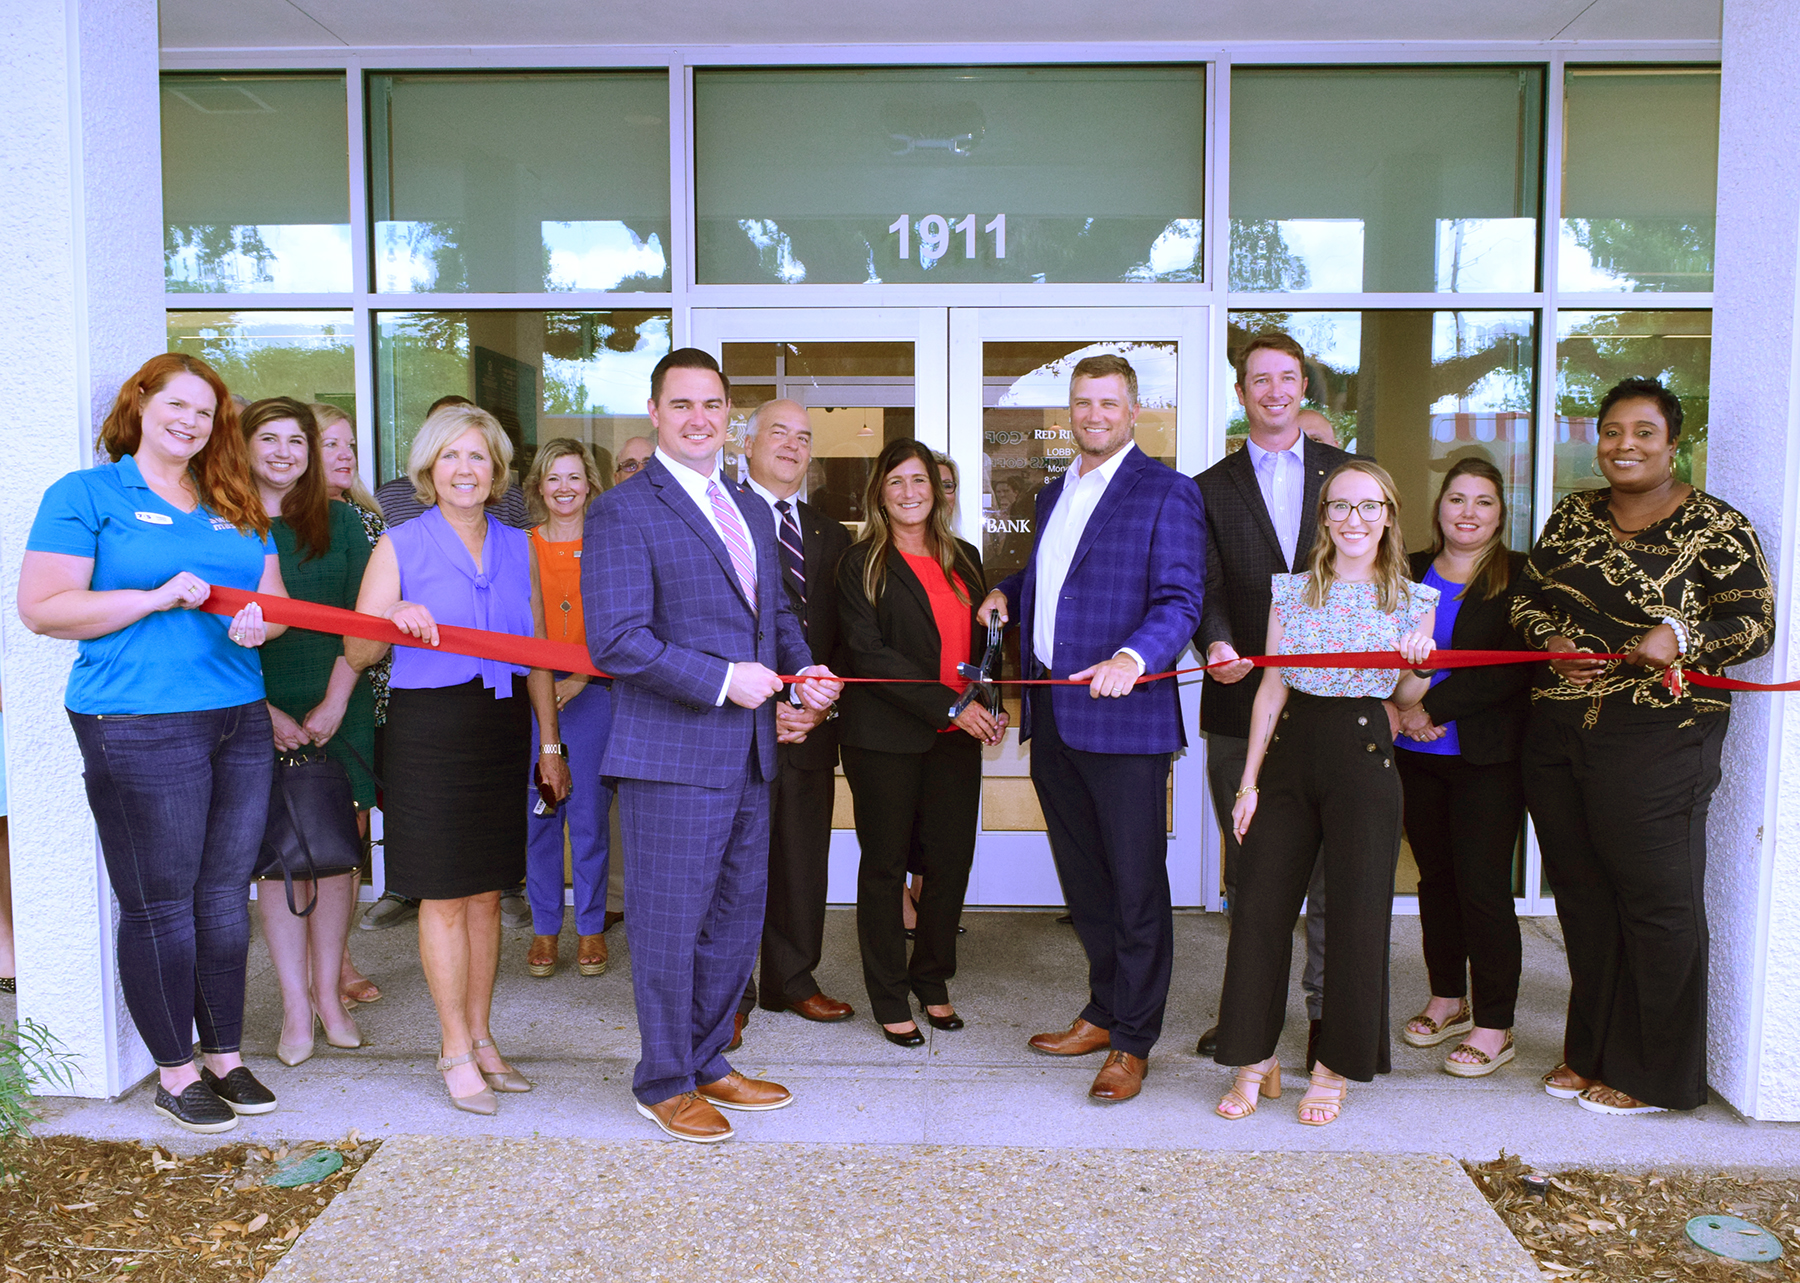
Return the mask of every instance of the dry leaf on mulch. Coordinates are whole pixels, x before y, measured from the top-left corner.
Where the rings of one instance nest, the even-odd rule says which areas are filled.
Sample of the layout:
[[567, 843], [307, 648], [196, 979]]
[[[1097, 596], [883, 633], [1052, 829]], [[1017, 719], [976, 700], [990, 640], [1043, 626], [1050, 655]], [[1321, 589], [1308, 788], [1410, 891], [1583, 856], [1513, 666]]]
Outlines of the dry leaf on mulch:
[[[1800, 1280], [1800, 1180], [1650, 1172], [1642, 1175], [1572, 1169], [1552, 1174], [1549, 1191], [1541, 1199], [1527, 1193], [1519, 1177], [1533, 1170], [1515, 1156], [1503, 1154], [1493, 1162], [1463, 1165], [1502, 1219], [1548, 1274], [1572, 1283], [1667, 1280], [1676, 1283], [1714, 1283], [1721, 1280]], [[1783, 1257], [1762, 1265], [1728, 1261], [1696, 1247], [1685, 1237], [1685, 1223], [1695, 1216], [1723, 1211], [1767, 1228], [1782, 1243]]]
[[[0, 1152], [6, 1175], [0, 1178], [0, 1283], [46, 1280], [155, 1280], [159, 1283], [188, 1283], [197, 1278], [228, 1283], [260, 1280], [373, 1152], [376, 1142], [359, 1143], [355, 1134], [332, 1147], [315, 1142], [231, 1145], [195, 1156], [173, 1156], [155, 1147], [66, 1136], [23, 1139]], [[326, 1180], [291, 1191], [261, 1184], [278, 1162], [322, 1148], [335, 1148], [344, 1155], [344, 1168]]]

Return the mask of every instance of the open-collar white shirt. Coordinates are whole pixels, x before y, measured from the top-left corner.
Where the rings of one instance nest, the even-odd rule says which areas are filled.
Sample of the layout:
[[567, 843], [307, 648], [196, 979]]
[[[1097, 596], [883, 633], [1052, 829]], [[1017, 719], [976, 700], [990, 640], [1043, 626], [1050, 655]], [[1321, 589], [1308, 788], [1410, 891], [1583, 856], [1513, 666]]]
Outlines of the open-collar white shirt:
[[1295, 440], [1288, 447], [1274, 451], [1264, 449], [1251, 438], [1246, 441], [1257, 483], [1281, 546], [1285, 567], [1293, 568], [1301, 517], [1305, 471], [1304, 452], [1305, 434], [1296, 430]]
[[[1033, 628], [1033, 652], [1046, 671], [1052, 668], [1058, 607], [1062, 591], [1085, 528], [1124, 460], [1136, 449], [1135, 442], [1128, 439], [1124, 447], [1099, 466], [1082, 470], [1080, 455], [1063, 476], [1061, 495], [1038, 537], [1035, 551], [1037, 576]], [[1117, 652], [1131, 657], [1141, 675], [1146, 667], [1141, 656], [1128, 647]]]

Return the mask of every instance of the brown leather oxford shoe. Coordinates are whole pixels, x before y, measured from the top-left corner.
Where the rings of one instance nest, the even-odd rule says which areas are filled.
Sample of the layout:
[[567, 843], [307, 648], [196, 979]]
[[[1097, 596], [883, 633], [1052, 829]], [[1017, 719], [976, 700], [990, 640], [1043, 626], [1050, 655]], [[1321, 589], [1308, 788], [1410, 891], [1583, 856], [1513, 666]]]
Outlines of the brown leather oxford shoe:
[[699, 1085], [696, 1089], [701, 1097], [720, 1108], [751, 1112], [772, 1110], [782, 1108], [793, 1103], [792, 1093], [781, 1085], [768, 1081], [749, 1078], [736, 1070], [715, 1082]]
[[1143, 1080], [1147, 1073], [1147, 1060], [1122, 1051], [1113, 1050], [1109, 1054], [1090, 1088], [1089, 1097], [1103, 1102], [1116, 1103], [1134, 1098], [1140, 1093]]
[[639, 1113], [654, 1122], [666, 1133], [676, 1139], [698, 1143], [714, 1143], [730, 1139], [735, 1134], [732, 1126], [716, 1108], [693, 1090], [651, 1105], [640, 1102], [636, 1106]]
[[1078, 1017], [1067, 1031], [1038, 1033], [1027, 1040], [1030, 1047], [1045, 1054], [1071, 1056], [1088, 1054], [1111, 1046], [1109, 1032]]
[[729, 1053], [738, 1050], [742, 1045], [744, 1029], [747, 1023], [747, 1014], [741, 1011], [734, 1014], [734, 1020], [733, 1033], [724, 1050]]
[[837, 1022], [845, 1020], [854, 1015], [854, 1008], [850, 1005], [821, 993], [817, 992], [802, 1001], [786, 1004], [786, 1009], [792, 1011], [808, 1020], [818, 1022]]

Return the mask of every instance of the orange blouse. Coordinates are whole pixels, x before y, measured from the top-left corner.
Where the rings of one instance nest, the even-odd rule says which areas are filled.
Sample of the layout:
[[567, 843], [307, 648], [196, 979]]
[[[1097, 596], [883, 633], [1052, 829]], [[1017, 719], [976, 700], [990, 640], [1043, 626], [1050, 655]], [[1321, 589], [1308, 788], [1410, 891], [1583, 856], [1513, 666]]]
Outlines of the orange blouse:
[[580, 577], [581, 540], [554, 542], [545, 539], [539, 529], [533, 529], [530, 542], [537, 559], [548, 640], [585, 644], [585, 638]]

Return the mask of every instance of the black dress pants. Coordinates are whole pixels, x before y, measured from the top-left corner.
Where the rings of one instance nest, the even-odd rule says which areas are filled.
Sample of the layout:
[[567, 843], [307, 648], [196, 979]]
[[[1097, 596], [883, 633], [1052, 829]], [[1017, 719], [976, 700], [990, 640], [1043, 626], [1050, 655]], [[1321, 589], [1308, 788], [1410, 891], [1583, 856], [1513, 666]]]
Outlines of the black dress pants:
[[1687, 725], [1655, 724], [1616, 730], [1588, 730], [1538, 708], [1529, 722], [1523, 752], [1525, 789], [1564, 936], [1572, 979], [1563, 1056], [1572, 1070], [1651, 1105], [1692, 1110], [1705, 1102], [1706, 1009], [1709, 941], [1704, 901], [1705, 829], [1711, 796], [1720, 779], [1720, 761], [1728, 714], [1711, 715]]
[[1291, 690], [1259, 774], [1258, 806], [1245, 838], [1229, 941], [1216, 1062], [1231, 1067], [1261, 1062], [1274, 1053], [1285, 1022], [1294, 928], [1315, 860], [1322, 849], [1330, 917], [1317, 1061], [1331, 1071], [1364, 1083], [1389, 1069], [1388, 980], [1393, 881], [1401, 834], [1401, 790], [1387, 718], [1378, 698], [1320, 698]]
[[[771, 842], [767, 900], [761, 943], [761, 1002], [767, 1010], [780, 1010], [821, 991], [813, 973], [821, 961], [835, 783], [833, 767], [803, 768], [783, 761], [771, 791]], [[746, 1014], [759, 998], [754, 972], [739, 1007]]]
[[[884, 1025], [912, 1020], [909, 992], [925, 1005], [948, 1004], [947, 981], [955, 974], [957, 932], [974, 852], [980, 800], [981, 743], [959, 730], [938, 735], [932, 748], [924, 753], [891, 753], [844, 745], [840, 749], [845, 775], [852, 792], [860, 851], [857, 920], [865, 980], [874, 1018]], [[900, 904], [908, 857], [914, 843], [915, 823], [924, 865], [925, 886], [918, 904], [914, 947], [908, 959]]]
[[1395, 754], [1403, 785], [1405, 831], [1419, 870], [1418, 900], [1424, 953], [1432, 997], [1464, 998], [1472, 981], [1474, 1024], [1485, 1029], [1512, 1029], [1522, 963], [1521, 940], [1513, 892], [1513, 864], [1525, 807], [1523, 780], [1519, 762], [1473, 765], [1458, 755], [1421, 753], [1402, 748]]
[[1080, 1017], [1111, 1032], [1111, 1048], [1146, 1058], [1160, 1035], [1172, 970], [1173, 945], [1172, 904], [1167, 868], [1166, 796], [1171, 754], [1108, 754], [1071, 749], [1060, 739], [1049, 687], [1032, 687], [1031, 777], [1046, 820], [1053, 858], [1074, 926], [1089, 961], [1089, 1000]]

